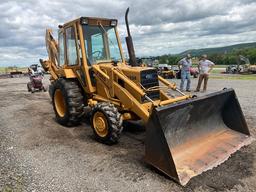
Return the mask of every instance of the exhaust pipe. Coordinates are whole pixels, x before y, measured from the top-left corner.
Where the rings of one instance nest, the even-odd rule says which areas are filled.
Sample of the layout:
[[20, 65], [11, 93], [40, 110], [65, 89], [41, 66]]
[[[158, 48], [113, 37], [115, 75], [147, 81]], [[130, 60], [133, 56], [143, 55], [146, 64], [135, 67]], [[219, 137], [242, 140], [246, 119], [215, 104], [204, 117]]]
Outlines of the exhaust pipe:
[[130, 32], [128, 20], [129, 7], [128, 7], [125, 14], [125, 19], [127, 31], [128, 36], [126, 38], [125, 37], [127, 46], [129, 57], [129, 62], [131, 66], [138, 66], [138, 63], [137, 63], [135, 54], [133, 42]]

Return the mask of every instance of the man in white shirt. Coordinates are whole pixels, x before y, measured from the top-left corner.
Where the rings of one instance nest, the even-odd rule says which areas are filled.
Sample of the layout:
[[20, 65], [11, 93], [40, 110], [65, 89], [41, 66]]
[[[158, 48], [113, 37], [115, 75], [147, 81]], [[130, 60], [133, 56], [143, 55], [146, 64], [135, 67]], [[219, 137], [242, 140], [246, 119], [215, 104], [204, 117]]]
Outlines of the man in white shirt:
[[179, 61], [178, 64], [178, 66], [181, 71], [181, 79], [180, 90], [182, 91], [184, 90], [184, 86], [185, 80], [187, 80], [186, 91], [190, 92], [190, 86], [191, 82], [190, 77], [190, 69], [192, 65], [191, 56], [190, 54], [187, 54], [187, 56]]
[[198, 68], [200, 74], [197, 87], [196, 90], [196, 92], [199, 92], [200, 90], [201, 84], [204, 79], [204, 84], [203, 91], [205, 92], [207, 88], [207, 84], [209, 77], [209, 75], [212, 70], [214, 65], [215, 65], [212, 61], [208, 60], [207, 59], [207, 55], [202, 55], [202, 59], [199, 61]]

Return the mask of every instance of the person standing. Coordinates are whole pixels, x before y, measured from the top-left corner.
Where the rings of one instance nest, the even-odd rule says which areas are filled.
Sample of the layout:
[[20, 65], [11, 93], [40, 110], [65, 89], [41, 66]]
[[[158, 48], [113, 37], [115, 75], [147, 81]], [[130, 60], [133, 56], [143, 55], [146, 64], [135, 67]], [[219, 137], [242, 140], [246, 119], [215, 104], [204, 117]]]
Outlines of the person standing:
[[191, 82], [190, 77], [190, 69], [192, 65], [191, 56], [190, 54], [187, 54], [185, 58], [182, 59], [178, 62], [178, 66], [181, 74], [181, 78], [180, 89], [182, 91], [184, 91], [184, 86], [185, 80], [187, 80], [186, 91], [189, 92], [190, 92], [190, 86]]
[[201, 87], [202, 81], [204, 81], [203, 91], [205, 92], [207, 89], [207, 85], [209, 77], [209, 75], [212, 70], [214, 65], [215, 65], [212, 61], [208, 60], [207, 61], [207, 56], [205, 53], [203, 56], [202, 54], [202, 59], [199, 61], [198, 68], [200, 75], [198, 80], [198, 84], [196, 90], [196, 92], [199, 92]]

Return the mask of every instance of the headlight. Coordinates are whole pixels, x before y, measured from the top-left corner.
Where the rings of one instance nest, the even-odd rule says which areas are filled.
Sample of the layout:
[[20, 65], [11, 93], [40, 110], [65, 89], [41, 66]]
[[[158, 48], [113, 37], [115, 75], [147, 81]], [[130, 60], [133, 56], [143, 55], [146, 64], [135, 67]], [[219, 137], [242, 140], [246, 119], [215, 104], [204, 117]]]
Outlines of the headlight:
[[112, 26], [116, 26], [117, 24], [117, 20], [112, 20], [110, 25]]
[[88, 19], [86, 18], [81, 18], [80, 21], [82, 25], [88, 25]]
[[154, 74], [148, 74], [144, 77], [147, 79], [153, 79], [154, 78]]

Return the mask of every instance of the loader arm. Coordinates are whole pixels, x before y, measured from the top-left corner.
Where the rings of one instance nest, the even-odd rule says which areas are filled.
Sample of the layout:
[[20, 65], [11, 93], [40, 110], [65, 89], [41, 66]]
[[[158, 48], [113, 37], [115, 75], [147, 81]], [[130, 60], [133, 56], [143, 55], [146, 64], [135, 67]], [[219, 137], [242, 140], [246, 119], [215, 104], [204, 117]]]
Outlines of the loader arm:
[[[113, 80], [114, 78], [107, 75], [104, 71], [100, 69], [100, 66], [96, 65], [93, 68], [97, 81], [99, 81], [108, 88], [110, 94], [110, 96], [112, 91], [113, 92], [115, 96], [119, 99], [124, 107], [129, 110], [135, 112], [143, 121], [147, 122], [147, 121], [149, 117], [149, 112], [147, 108], [143, 106], [140, 102], [136, 100], [132, 94], [123, 87], [122, 86], [118, 84], [118, 82]], [[133, 91], [138, 93], [142, 96], [144, 96], [147, 94], [141, 90], [136, 84], [123, 74], [114, 68], [112, 68], [112, 73], [131, 87], [131, 88], [135, 90]], [[93, 99], [97, 100], [98, 96], [96, 94]], [[112, 100], [111, 96], [110, 98], [107, 98], [111, 100]]]
[[[148, 97], [146, 92], [130, 79], [119, 70], [118, 67], [113, 67], [111, 70], [111, 75], [106, 74], [98, 65], [93, 66], [95, 74], [96, 79], [102, 83], [107, 89], [110, 97], [107, 99], [112, 100], [116, 96], [122, 104], [126, 110], [132, 111], [138, 116], [146, 123], [150, 116], [152, 109], [156, 107], [168, 105], [177, 102], [189, 99], [191, 98], [191, 95], [187, 95], [183, 94], [174, 98], [168, 98], [164, 100], [153, 101]], [[167, 81], [160, 77], [158, 77], [161, 82], [169, 89], [172, 89], [178, 91], [175, 84]], [[145, 98], [149, 102], [144, 103], [140, 103], [133, 95], [132, 93], [136, 93]], [[121, 85], [120, 85], [118, 81], [122, 81], [129, 87], [129, 91]]]

